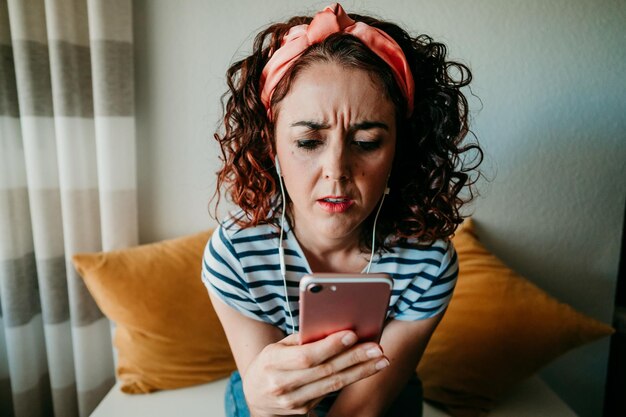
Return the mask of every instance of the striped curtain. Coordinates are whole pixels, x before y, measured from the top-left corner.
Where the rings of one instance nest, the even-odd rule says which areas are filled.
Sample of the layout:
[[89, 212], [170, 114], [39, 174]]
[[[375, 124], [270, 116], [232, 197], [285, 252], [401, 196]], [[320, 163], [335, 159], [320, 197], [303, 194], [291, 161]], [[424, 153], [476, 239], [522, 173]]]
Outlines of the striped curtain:
[[136, 169], [131, 0], [0, 0], [0, 398], [0, 416], [88, 416], [115, 382], [110, 323], [101, 313], [73, 268], [69, 259], [76, 252], [108, 250], [137, 244]]

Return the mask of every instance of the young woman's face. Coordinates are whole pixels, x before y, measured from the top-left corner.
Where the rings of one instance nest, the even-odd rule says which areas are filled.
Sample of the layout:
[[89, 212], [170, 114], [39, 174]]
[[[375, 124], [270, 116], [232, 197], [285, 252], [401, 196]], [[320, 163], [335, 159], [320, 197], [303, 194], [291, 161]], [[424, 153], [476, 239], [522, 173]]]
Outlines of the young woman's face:
[[313, 233], [313, 239], [326, 238], [334, 239], [357, 238], [361, 224], [376, 207], [383, 194], [392, 166], [396, 140], [395, 106], [385, 95], [381, 83], [362, 70], [345, 68], [333, 63], [320, 63], [303, 70], [295, 79], [288, 94], [278, 105], [278, 114], [275, 124], [276, 148], [285, 185], [292, 203], [292, 208], [297, 234]]

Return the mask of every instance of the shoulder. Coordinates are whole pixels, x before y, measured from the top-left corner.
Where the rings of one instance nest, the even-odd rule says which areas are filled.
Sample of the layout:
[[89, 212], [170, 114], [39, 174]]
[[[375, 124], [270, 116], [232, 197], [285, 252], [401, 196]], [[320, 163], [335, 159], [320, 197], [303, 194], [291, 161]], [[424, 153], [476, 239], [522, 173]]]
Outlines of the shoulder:
[[232, 256], [238, 258], [240, 253], [261, 248], [268, 245], [274, 245], [274, 242], [277, 237], [279, 232], [273, 224], [265, 224], [249, 227], [242, 226], [240, 222], [247, 215], [240, 209], [232, 212], [221, 221], [207, 245], [206, 252], [217, 250], [220, 248], [219, 252], [227, 251]]
[[221, 221], [217, 231], [229, 239], [231, 243], [236, 245], [257, 242], [270, 239], [273, 239], [278, 236], [279, 230], [277, 227], [269, 223], [265, 223], [254, 226], [246, 227], [242, 226], [241, 220], [245, 219], [246, 213], [239, 209], [229, 214], [225, 219]]
[[413, 265], [421, 263], [439, 267], [447, 265], [455, 256], [455, 250], [451, 240], [444, 240], [440, 239], [427, 246], [413, 240], [409, 240], [391, 245], [390, 253], [385, 257], [392, 261], [403, 264], [409, 264]]
[[390, 301], [393, 306], [391, 314], [396, 319], [409, 321], [425, 319], [433, 316], [444, 310], [451, 297], [455, 286], [458, 273], [458, 265], [453, 244], [449, 241], [439, 240], [428, 246], [416, 246], [409, 243], [395, 246], [393, 256], [397, 258], [396, 264], [390, 268], [397, 272], [393, 274], [394, 282], [393, 296]]
[[236, 284], [234, 281], [239, 281], [243, 284], [244, 277], [251, 267], [267, 261], [263, 256], [277, 252], [277, 242], [278, 233], [273, 225], [265, 224], [252, 227], [243, 227], [239, 221], [246, 215], [242, 210], [236, 210], [222, 220], [207, 243], [203, 254], [203, 269], [209, 280], [214, 278], [219, 280]]

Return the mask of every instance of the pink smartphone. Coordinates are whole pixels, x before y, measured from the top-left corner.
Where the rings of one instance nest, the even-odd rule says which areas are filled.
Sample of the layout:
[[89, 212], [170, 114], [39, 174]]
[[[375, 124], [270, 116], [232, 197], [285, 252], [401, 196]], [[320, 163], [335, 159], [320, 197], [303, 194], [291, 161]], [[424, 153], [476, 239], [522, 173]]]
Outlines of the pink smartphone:
[[301, 279], [299, 287], [300, 296], [299, 301], [299, 324], [300, 344], [316, 341], [341, 330], [354, 330], [361, 342], [371, 341], [379, 342], [386, 317], [393, 282], [388, 274], [347, 274], [321, 273], [306, 275]]

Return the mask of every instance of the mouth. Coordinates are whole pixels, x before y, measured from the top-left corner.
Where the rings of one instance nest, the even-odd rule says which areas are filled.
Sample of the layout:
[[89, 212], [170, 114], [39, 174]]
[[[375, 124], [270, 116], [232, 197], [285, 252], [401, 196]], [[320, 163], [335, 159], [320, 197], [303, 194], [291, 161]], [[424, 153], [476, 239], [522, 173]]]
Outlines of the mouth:
[[332, 213], [342, 213], [346, 211], [354, 204], [354, 200], [350, 199], [349, 197], [343, 196], [327, 196], [317, 200], [317, 202], [323, 210]]

